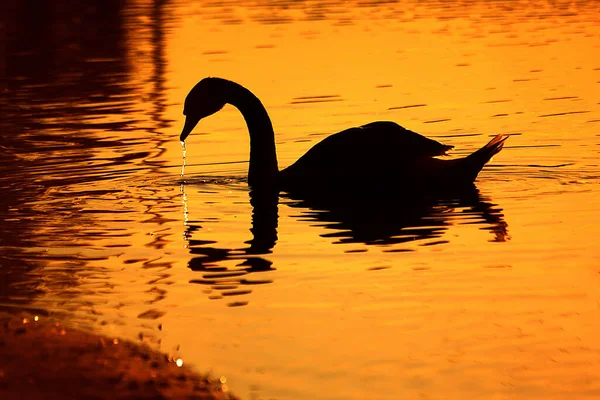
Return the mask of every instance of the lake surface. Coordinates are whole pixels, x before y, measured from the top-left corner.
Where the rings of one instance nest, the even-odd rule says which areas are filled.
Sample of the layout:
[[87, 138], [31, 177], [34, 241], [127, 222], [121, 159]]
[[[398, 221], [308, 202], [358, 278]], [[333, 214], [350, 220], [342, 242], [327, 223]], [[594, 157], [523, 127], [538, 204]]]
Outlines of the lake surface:
[[[95, 7], [55, 2], [37, 6], [36, 13], [18, 1], [0, 5], [0, 188], [0, 310], [54, 316], [102, 334], [144, 342], [218, 377], [241, 399], [580, 399], [600, 397], [600, 62], [600, 2], [401, 2], [387, 1], [327, 2], [133, 2]], [[286, 167], [328, 134], [377, 120], [390, 120], [454, 147], [453, 156], [463, 156], [484, 145], [495, 133], [511, 134], [504, 148], [479, 175], [475, 190], [459, 198], [436, 199], [407, 210], [375, 197], [369, 207], [323, 207], [285, 197], [253, 210], [246, 182], [249, 141], [243, 117], [231, 105], [200, 123], [188, 140], [185, 175], [181, 177], [182, 151], [178, 138], [183, 124], [183, 100], [192, 86], [205, 76], [219, 76], [240, 82], [261, 98], [274, 123], [280, 167]]]

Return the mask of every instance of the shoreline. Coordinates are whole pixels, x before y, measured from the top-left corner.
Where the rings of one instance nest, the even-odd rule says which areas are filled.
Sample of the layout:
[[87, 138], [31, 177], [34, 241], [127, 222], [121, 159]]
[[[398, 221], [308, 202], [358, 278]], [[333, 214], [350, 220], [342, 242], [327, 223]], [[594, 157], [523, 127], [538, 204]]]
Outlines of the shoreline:
[[0, 314], [0, 399], [44, 399], [49, 400], [86, 398], [91, 399], [172, 399], [231, 400], [238, 399], [229, 393], [227, 387], [216, 379], [196, 372], [190, 367], [146, 346], [117, 338], [111, 338], [74, 328], [49, 318], [27, 315], [20, 318], [9, 314]]

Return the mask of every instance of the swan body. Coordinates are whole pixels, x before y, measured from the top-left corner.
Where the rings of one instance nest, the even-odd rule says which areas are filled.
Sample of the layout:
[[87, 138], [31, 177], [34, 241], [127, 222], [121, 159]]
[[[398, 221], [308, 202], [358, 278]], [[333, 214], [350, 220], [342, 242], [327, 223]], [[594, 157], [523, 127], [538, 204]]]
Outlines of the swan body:
[[479, 172], [492, 156], [500, 151], [508, 136], [498, 135], [485, 146], [465, 158], [446, 160], [435, 157], [445, 155], [453, 146], [445, 145], [404, 128], [393, 122], [381, 121], [345, 130], [327, 137], [312, 148], [292, 165], [279, 172], [278, 168], [273, 127], [266, 110], [258, 98], [247, 89], [237, 83], [219, 78], [205, 78], [192, 88], [185, 101], [183, 112], [187, 119], [179, 139], [183, 142], [200, 120], [219, 111], [226, 104], [231, 104], [239, 109], [246, 121], [250, 136], [250, 160], [248, 176], [248, 184], [252, 187], [275, 186], [284, 191], [305, 193], [311, 191], [346, 189], [357, 185], [375, 187], [385, 186], [430, 189], [443, 188], [472, 183]]

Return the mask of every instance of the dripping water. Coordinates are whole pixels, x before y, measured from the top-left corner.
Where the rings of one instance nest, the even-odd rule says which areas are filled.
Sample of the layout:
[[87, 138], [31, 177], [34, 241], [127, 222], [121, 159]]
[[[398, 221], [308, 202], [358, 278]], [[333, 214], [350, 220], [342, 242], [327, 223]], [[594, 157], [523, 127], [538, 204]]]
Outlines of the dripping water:
[[185, 176], [184, 175], [186, 162], [186, 151], [185, 142], [183, 141], [181, 141], [182, 151], [183, 156], [182, 161], [181, 177]]

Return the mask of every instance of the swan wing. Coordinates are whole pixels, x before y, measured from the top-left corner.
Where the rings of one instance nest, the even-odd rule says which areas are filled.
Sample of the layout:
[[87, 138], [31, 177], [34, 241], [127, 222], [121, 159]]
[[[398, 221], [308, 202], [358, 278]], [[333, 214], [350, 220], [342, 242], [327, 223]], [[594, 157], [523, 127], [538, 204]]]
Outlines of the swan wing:
[[379, 121], [364, 125], [359, 128], [364, 135], [373, 136], [382, 142], [379, 143], [387, 143], [396, 146], [398, 151], [409, 153], [413, 157], [431, 157], [444, 155], [454, 146], [445, 145], [403, 127], [394, 122], [386, 121]]
[[357, 127], [351, 128], [327, 137], [313, 147], [295, 163], [282, 171], [283, 179], [322, 180], [329, 180], [342, 177], [366, 177], [404, 174], [408, 171], [412, 171], [416, 165], [446, 153], [453, 146], [447, 146], [404, 128], [395, 123], [380, 121]]
[[332, 163], [346, 167], [362, 160], [363, 165], [366, 160], [377, 165], [391, 163], [395, 164], [402, 160], [406, 161], [425, 158], [429, 158], [446, 154], [453, 146], [444, 145], [436, 141], [404, 128], [394, 122], [378, 121], [358, 127], [350, 128], [327, 137], [312, 148], [302, 157], [297, 161], [301, 164], [307, 163], [324, 165]]

